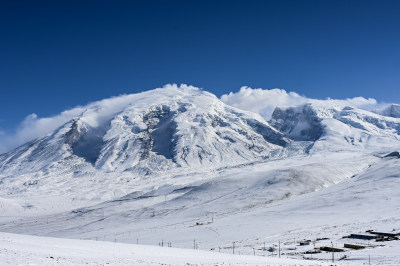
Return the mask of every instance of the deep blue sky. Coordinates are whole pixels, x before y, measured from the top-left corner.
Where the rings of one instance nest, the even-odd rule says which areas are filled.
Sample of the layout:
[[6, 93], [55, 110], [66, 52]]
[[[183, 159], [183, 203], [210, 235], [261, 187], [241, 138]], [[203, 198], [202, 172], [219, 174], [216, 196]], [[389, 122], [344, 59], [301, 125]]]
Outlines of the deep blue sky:
[[159, 87], [167, 83], [185, 83], [201, 87], [218, 95], [238, 90], [243, 85], [268, 89], [277, 87], [315, 98], [342, 98], [358, 96], [371, 97], [388, 102], [400, 102], [400, 1], [220, 1], [23, 1], [0, 1], [0, 130], [10, 131], [27, 115], [33, 112], [42, 117], [52, 115], [73, 106], [124, 93], [132, 93]]

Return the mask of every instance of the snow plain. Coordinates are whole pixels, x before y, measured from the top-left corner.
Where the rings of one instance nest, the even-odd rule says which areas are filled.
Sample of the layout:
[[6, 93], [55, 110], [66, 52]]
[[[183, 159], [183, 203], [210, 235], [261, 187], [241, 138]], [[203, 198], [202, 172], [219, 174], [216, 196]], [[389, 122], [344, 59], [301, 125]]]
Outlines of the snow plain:
[[0, 233], [0, 257], [2, 265], [136, 265], [140, 266], [167, 265], [276, 265], [329, 265], [324, 263], [306, 262], [297, 260], [278, 258], [268, 258], [257, 256], [234, 255], [198, 250], [180, 249], [168, 247], [149, 246], [85, 240], [77, 240], [20, 235]]

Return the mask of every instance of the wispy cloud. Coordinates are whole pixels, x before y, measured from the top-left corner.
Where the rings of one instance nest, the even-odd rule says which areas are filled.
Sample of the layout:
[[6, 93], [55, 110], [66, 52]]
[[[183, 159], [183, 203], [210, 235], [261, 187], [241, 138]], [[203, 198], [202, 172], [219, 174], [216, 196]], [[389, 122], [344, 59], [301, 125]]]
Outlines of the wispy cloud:
[[110, 116], [116, 113], [131, 102], [130, 95], [123, 95], [114, 97], [96, 102], [83, 106], [78, 106], [68, 110], [64, 111], [59, 114], [49, 117], [39, 117], [34, 112], [26, 117], [13, 132], [0, 132], [0, 154], [34, 139], [45, 136], [69, 121], [85, 113], [85, 122], [95, 126], [99, 125]]

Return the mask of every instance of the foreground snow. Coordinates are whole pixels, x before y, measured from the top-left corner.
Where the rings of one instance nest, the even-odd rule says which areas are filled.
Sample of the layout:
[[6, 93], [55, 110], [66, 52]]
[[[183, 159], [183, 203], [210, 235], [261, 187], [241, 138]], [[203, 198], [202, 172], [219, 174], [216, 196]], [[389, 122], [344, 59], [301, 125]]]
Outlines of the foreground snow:
[[196, 250], [182, 249], [163, 247], [116, 243], [99, 241], [79, 240], [63, 239], [0, 233], [0, 265], [52, 265], [56, 264], [67, 265], [100, 265], [110, 264], [114, 265], [212, 265], [328, 265], [323, 263], [309, 262], [290, 259], [255, 256], [234, 255]]
[[[364, 233], [369, 229], [386, 232], [400, 232], [400, 220], [398, 216], [400, 196], [397, 190], [400, 184], [400, 161], [397, 157], [381, 158], [374, 156], [352, 157], [338, 154], [339, 159], [332, 156], [293, 158], [227, 170], [204, 181], [213, 186], [198, 185], [195, 191], [175, 190], [164, 187], [152, 192], [149, 197], [129, 197], [78, 210], [43, 216], [14, 218], [1, 218], [0, 231], [67, 238], [79, 238], [108, 241], [104, 242], [39, 238], [45, 241], [43, 245], [57, 246], [61, 243], [71, 243], [77, 253], [87, 249], [86, 244], [110, 246], [105, 252], [100, 252], [102, 260], [89, 263], [123, 263], [114, 258], [125, 258], [136, 248], [148, 249], [147, 253], [137, 251], [140, 257], [130, 258], [147, 262], [161, 262], [177, 265], [187, 263], [201, 264], [214, 263], [249, 263], [274, 265], [270, 259], [278, 251], [270, 252], [270, 247], [277, 248], [280, 241], [282, 256], [301, 260], [303, 266], [312, 259], [311, 265], [331, 261], [331, 253], [305, 254], [315, 248], [332, 245], [342, 249], [345, 243], [371, 246], [363, 250], [349, 250], [335, 254], [335, 260], [342, 259], [339, 265], [368, 265], [370, 258], [372, 265], [400, 265], [400, 241], [379, 242], [342, 238], [353, 233]], [[48, 256], [70, 258], [66, 263], [75, 264], [84, 263], [87, 255], [75, 262], [75, 253], [64, 252], [68, 249], [62, 246], [60, 252], [53, 255], [37, 241], [29, 248], [31, 237], [10, 235], [20, 241], [13, 244], [13, 250], [8, 247], [7, 257], [2, 255], [2, 260], [15, 256], [23, 262], [29, 262]], [[295, 191], [305, 191], [301, 181], [303, 177], [323, 176], [326, 181], [330, 175], [335, 176], [338, 183], [311, 193], [298, 195]], [[161, 241], [172, 243], [173, 247], [185, 248], [182, 253], [185, 260], [175, 260], [170, 248], [120, 245], [130, 250], [124, 256], [110, 252], [121, 243], [137, 243], [156, 246]], [[282, 174], [288, 165], [297, 173], [301, 170], [302, 175], [295, 174], [295, 182], [285, 182]], [[232, 254], [232, 243], [235, 242], [235, 254], [252, 255], [243, 261], [232, 260], [231, 256], [219, 257], [220, 253]], [[171, 187], [176, 188], [180, 181], [197, 180], [196, 176], [190, 175], [170, 179], [175, 182]], [[298, 242], [306, 238], [316, 243], [301, 247]], [[211, 251], [204, 253], [192, 250], [194, 238], [199, 249]], [[283, 199], [277, 197], [286, 193], [285, 187], [295, 194]], [[145, 254], [157, 254], [151, 261], [141, 257]], [[194, 254], [211, 254], [212, 257], [201, 255], [201, 261]], [[279, 200], [262, 199], [262, 194]], [[268, 187], [262, 187], [261, 179], [268, 183]], [[343, 180], [345, 176], [352, 176], [355, 171], [360, 173]], [[182, 188], [195, 186], [179, 184]], [[11, 242], [3, 241], [0, 247]], [[322, 158], [329, 163], [323, 165]], [[277, 179], [282, 182], [268, 182]], [[44, 251], [38, 255], [35, 250]], [[28, 255], [22, 255], [23, 249]], [[128, 263], [136, 265], [136, 261]]]

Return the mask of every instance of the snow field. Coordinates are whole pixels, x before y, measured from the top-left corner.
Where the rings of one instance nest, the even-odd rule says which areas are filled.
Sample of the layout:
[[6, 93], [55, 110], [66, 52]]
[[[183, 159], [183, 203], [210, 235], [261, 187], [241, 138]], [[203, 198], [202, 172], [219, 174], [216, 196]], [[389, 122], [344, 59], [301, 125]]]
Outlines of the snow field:
[[269, 258], [257, 256], [231, 255], [204, 251], [140, 245], [115, 243], [98, 241], [78, 240], [64, 239], [0, 233], [0, 261], [1, 265], [135, 265], [139, 266], [158, 265], [172, 265], [176, 266], [183, 265], [253, 265], [328, 265], [324, 263], [309, 262], [289, 259]]

